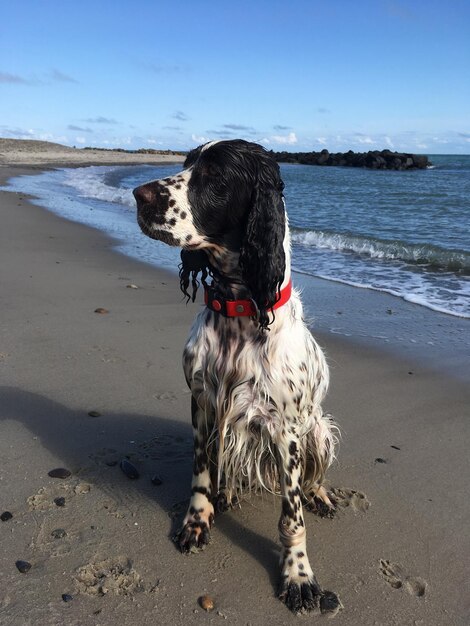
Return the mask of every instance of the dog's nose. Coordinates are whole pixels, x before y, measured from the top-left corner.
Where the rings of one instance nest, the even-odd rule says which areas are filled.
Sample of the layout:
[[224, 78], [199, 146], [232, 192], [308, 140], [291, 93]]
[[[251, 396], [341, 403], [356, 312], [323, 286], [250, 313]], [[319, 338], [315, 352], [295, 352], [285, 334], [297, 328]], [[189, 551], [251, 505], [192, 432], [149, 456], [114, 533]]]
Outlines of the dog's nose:
[[136, 200], [138, 205], [151, 203], [155, 198], [155, 194], [150, 185], [141, 185], [133, 190], [133, 194]]

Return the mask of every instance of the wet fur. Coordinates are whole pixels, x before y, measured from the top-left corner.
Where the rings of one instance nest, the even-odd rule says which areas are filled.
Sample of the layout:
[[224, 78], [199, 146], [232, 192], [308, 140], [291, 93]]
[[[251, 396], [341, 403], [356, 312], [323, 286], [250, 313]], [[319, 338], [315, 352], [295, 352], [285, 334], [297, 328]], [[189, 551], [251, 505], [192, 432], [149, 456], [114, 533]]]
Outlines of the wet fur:
[[259, 310], [257, 318], [227, 318], [205, 307], [196, 317], [183, 355], [183, 367], [192, 395], [191, 411], [194, 436], [194, 459], [191, 502], [177, 541], [185, 553], [209, 543], [215, 501], [229, 502], [243, 492], [263, 489], [282, 494], [279, 532], [282, 545], [280, 597], [294, 613], [317, 609], [324, 596], [313, 574], [307, 555], [302, 503], [311, 502], [318, 496], [328, 510], [334, 506], [321, 484], [334, 455], [337, 431], [330, 417], [324, 414], [321, 407], [329, 382], [328, 368], [322, 351], [311, 335], [304, 321], [300, 294], [294, 289], [288, 303], [273, 311], [272, 307], [290, 278], [290, 237], [278, 165], [264, 149], [257, 145], [239, 140], [209, 143], [190, 153], [180, 174], [144, 185], [134, 190], [138, 207], [138, 222], [146, 235], [183, 248], [179, 283], [188, 299], [194, 300], [199, 285], [210, 280], [223, 298], [238, 299], [252, 298]]

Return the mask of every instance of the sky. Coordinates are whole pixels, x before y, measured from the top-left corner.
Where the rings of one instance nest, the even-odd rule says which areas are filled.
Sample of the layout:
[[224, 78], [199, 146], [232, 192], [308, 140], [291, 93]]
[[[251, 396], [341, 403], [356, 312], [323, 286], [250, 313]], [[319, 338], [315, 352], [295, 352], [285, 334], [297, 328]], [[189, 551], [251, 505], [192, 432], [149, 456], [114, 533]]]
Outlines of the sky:
[[466, 0], [176, 0], [79, 0], [19, 0], [2, 3], [0, 26], [0, 136], [53, 141], [79, 147], [84, 146], [186, 150], [211, 139], [244, 138], [274, 150], [303, 151], [327, 149], [332, 151], [388, 149], [429, 154], [470, 154], [470, 2]]

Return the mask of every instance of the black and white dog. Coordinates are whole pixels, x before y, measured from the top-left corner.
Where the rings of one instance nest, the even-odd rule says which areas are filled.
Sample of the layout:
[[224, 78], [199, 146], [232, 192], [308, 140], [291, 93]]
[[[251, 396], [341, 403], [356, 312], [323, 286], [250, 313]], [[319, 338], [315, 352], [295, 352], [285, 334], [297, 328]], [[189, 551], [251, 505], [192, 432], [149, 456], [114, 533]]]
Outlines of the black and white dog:
[[325, 609], [340, 604], [334, 593], [321, 591], [308, 560], [302, 502], [328, 513], [335, 507], [321, 482], [334, 457], [337, 430], [329, 417], [320, 408], [330, 380], [324, 355], [304, 323], [300, 296], [291, 286], [289, 231], [283, 196], [283, 185], [277, 163], [261, 146], [241, 140], [210, 142], [190, 152], [180, 174], [145, 184], [135, 189], [139, 226], [147, 236], [181, 248], [180, 284], [185, 296], [193, 300], [201, 279], [205, 290], [205, 306], [197, 316], [184, 351], [183, 362], [185, 375], [192, 394], [192, 421], [194, 432], [194, 464], [191, 501], [177, 542], [184, 553], [208, 543], [215, 509], [221, 509], [241, 491], [263, 489], [283, 495], [279, 531], [282, 545], [280, 597], [294, 613], [320, 608]]

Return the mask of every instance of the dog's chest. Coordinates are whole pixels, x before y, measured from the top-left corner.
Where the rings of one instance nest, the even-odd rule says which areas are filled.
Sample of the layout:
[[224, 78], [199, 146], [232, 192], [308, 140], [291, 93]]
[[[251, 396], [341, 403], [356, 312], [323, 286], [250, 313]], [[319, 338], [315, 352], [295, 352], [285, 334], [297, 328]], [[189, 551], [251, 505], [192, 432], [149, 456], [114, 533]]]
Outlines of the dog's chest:
[[184, 352], [183, 363], [186, 378], [192, 392], [201, 406], [212, 406], [219, 415], [229, 410], [233, 420], [250, 416], [267, 421], [280, 423], [283, 416], [298, 417], [310, 411], [323, 394], [318, 358], [314, 353], [315, 345], [310, 334], [302, 323], [290, 328], [288, 334], [282, 327], [274, 328], [264, 335], [255, 332], [249, 318], [244, 320], [217, 318], [214, 313], [203, 310], [195, 321]]

